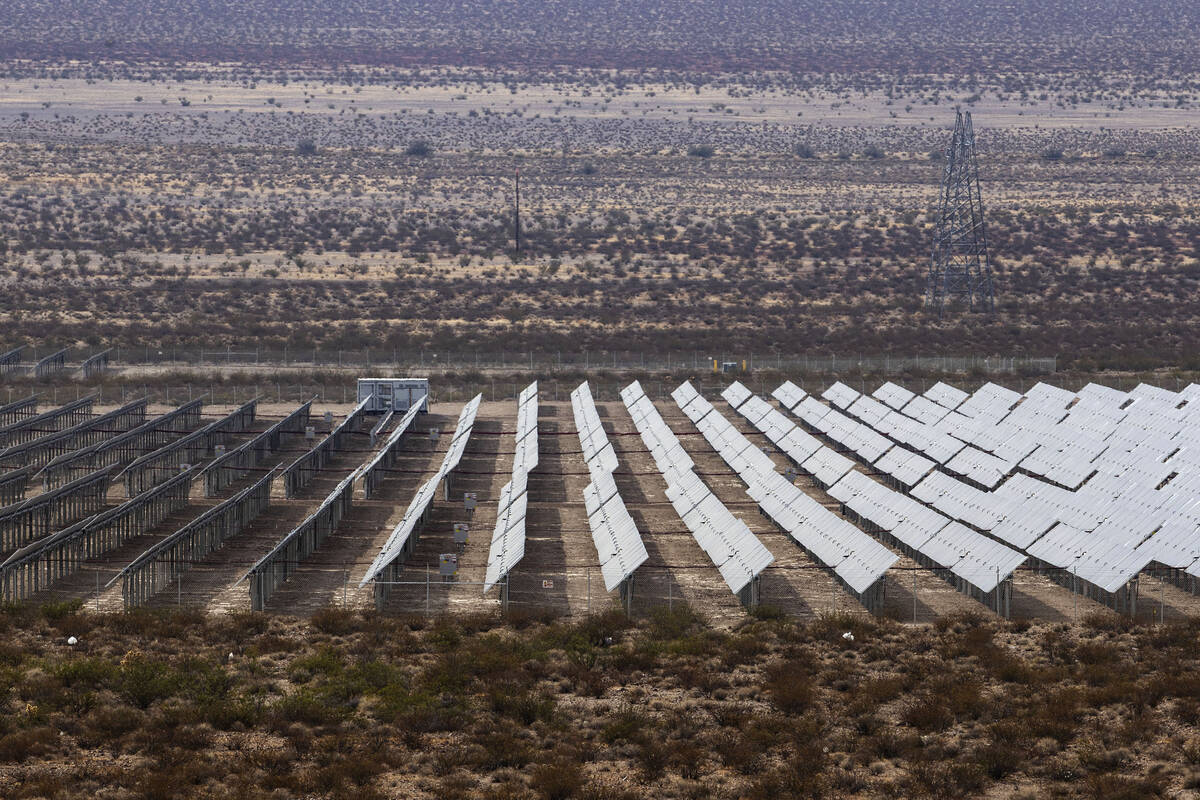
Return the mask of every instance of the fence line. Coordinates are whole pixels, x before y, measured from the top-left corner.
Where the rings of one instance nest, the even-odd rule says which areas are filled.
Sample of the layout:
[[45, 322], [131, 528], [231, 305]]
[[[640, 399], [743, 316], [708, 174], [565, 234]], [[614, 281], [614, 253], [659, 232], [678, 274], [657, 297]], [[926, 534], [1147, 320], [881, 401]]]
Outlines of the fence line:
[[[516, 370], [541, 371], [561, 369], [604, 370], [712, 370], [714, 363], [736, 365], [738, 369], [778, 369], [816, 373], [877, 372], [896, 375], [910, 370], [944, 373], [1021, 374], [1050, 374], [1057, 371], [1057, 358], [1020, 355], [976, 356], [965, 355], [813, 354], [744, 351], [726, 352], [707, 350], [654, 352], [618, 350], [568, 352], [560, 351], [453, 351], [426, 349], [403, 351], [399, 349], [241, 349], [237, 350], [165, 349], [117, 346], [106, 352], [106, 365], [167, 366], [199, 366], [371, 368], [394, 371], [465, 370]], [[68, 363], [82, 366], [97, 355], [92, 349], [69, 348], [62, 352]], [[26, 348], [26, 362], [36, 363], [39, 348]]]

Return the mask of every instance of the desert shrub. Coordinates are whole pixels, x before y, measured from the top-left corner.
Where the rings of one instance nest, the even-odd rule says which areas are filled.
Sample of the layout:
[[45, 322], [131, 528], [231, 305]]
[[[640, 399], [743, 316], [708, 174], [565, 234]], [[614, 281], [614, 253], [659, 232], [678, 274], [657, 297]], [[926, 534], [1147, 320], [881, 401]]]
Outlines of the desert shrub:
[[1025, 760], [1025, 755], [1017, 746], [1004, 742], [991, 742], [975, 750], [970, 759], [987, 775], [992, 779], [999, 780], [1020, 769]]
[[710, 158], [714, 155], [715, 151], [713, 146], [706, 144], [696, 144], [689, 147], [687, 151], [688, 156], [696, 157], [706, 159]]
[[584, 785], [585, 780], [581, 766], [574, 761], [557, 760], [552, 762], [536, 765], [531, 772], [530, 785], [546, 800], [569, 800], [578, 796]]
[[868, 615], [839, 610], [820, 613], [814, 622], [809, 625], [809, 632], [816, 638], [835, 644], [848, 646], [847, 640], [842, 638], [844, 633], [849, 632], [855, 637], [856, 643], [861, 643], [867, 635], [877, 630], [877, 621]]
[[48, 726], [39, 726], [12, 732], [0, 738], [0, 763], [10, 763], [24, 761], [28, 759], [41, 757], [52, 751], [58, 742], [58, 733]]
[[117, 666], [107, 659], [92, 657], [81, 657], [60, 662], [52, 667], [52, 673], [65, 686], [75, 688], [100, 688], [111, 684], [117, 677], [119, 671]]
[[615, 713], [602, 730], [601, 735], [604, 740], [610, 743], [621, 741], [636, 741], [641, 739], [647, 728], [652, 727], [652, 723], [641, 710], [633, 708], [623, 708]]
[[789, 714], [801, 714], [813, 704], [815, 694], [808, 663], [794, 660], [789, 660], [771, 666], [768, 670], [765, 686], [774, 704], [779, 710]]
[[498, 686], [489, 691], [489, 702], [493, 711], [501, 716], [510, 718], [524, 726], [528, 726], [537, 721], [548, 721], [553, 715], [555, 708], [555, 701], [553, 697], [511, 686]]
[[39, 613], [43, 618], [52, 623], [59, 623], [77, 614], [82, 610], [84, 603], [82, 599], [79, 598], [47, 603], [40, 606]]
[[318, 631], [333, 636], [342, 636], [358, 631], [361, 619], [355, 611], [347, 608], [329, 606], [318, 611], [310, 618], [310, 622]]
[[167, 663], [153, 659], [136, 650], [128, 653], [122, 658], [116, 680], [117, 690], [127, 701], [144, 710], [156, 701], [170, 696], [180, 687], [180, 677]]
[[978, 791], [986, 785], [986, 778], [979, 766], [973, 763], [954, 761], [937, 761], [919, 760], [912, 764], [905, 784], [913, 796], [950, 800], [960, 798]]
[[137, 729], [144, 724], [145, 714], [131, 707], [122, 705], [99, 706], [84, 717], [80, 737], [81, 743], [91, 747], [108, 745], [125, 734]]
[[472, 762], [476, 768], [486, 771], [493, 771], [504, 768], [522, 769], [533, 759], [534, 751], [527, 742], [506, 728], [501, 728], [489, 731], [475, 738], [475, 742], [481, 746], [473, 753]]
[[406, 156], [413, 157], [427, 157], [433, 155], [433, 147], [429, 142], [422, 140], [416, 140], [408, 144], [404, 151]]
[[647, 628], [647, 639], [658, 642], [665, 642], [681, 639], [697, 631], [704, 624], [702, 619], [687, 603], [677, 602], [671, 608], [657, 607], [651, 611]]
[[340, 720], [344, 714], [342, 710], [330, 704], [317, 692], [306, 688], [285, 696], [274, 705], [273, 712], [276, 719], [276, 724], [299, 723], [316, 726], [332, 724]]
[[1164, 797], [1167, 787], [1167, 776], [1161, 774], [1144, 777], [1134, 777], [1110, 774], [1090, 775], [1084, 783], [1088, 796], [1110, 800], [1147, 800]]

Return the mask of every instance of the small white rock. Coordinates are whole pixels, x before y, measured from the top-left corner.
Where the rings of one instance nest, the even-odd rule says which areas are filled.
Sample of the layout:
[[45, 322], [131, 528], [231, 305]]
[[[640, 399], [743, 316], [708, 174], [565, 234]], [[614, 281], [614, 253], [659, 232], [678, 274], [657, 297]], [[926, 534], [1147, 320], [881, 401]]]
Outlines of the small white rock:
[[848, 641], [854, 641], [854, 635], [848, 631], [843, 633], [842, 638]]
[[74, 646], [79, 642], [75, 636], [68, 637], [67, 644], [70, 646]]

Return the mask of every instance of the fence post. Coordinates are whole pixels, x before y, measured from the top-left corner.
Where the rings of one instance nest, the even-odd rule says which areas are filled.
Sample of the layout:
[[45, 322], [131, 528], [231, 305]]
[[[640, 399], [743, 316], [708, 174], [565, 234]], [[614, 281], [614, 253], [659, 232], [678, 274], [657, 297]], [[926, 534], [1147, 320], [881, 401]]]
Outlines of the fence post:
[[590, 567], [588, 567], [586, 571], [587, 579], [587, 613], [590, 617], [591, 611], [590, 583]]
[[912, 572], [913, 576], [913, 623], [916, 624], [917, 620], [917, 572], [915, 568]]

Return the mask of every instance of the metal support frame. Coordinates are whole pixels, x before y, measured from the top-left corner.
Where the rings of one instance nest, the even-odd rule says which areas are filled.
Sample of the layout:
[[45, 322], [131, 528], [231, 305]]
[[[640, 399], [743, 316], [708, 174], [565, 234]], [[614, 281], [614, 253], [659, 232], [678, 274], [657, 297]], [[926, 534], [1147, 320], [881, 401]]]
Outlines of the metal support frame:
[[153, 452], [176, 441], [179, 437], [195, 429], [200, 423], [204, 397], [182, 405], [172, 411], [144, 423], [124, 433], [95, 444], [58, 457], [46, 464], [39, 474], [43, 481], [44, 488], [48, 489], [104, 466], [131, 462], [144, 454]]
[[39, 438], [48, 433], [59, 432], [92, 419], [92, 407], [98, 398], [98, 394], [91, 394], [55, 409], [39, 414], [26, 417], [0, 428], [0, 447], [9, 447]]
[[239, 493], [207, 511], [140, 555], [107, 585], [121, 579], [123, 603], [127, 607], [144, 605], [155, 595], [174, 583], [181, 585], [181, 575], [193, 565], [224, 545], [226, 541], [242, 532], [269, 506], [272, 484], [278, 472], [276, 468]]
[[33, 370], [34, 377], [38, 379], [43, 379], [62, 372], [65, 369], [67, 349], [62, 350], [44, 357], [35, 363]]
[[0, 595], [6, 603], [23, 600], [81, 569], [84, 563], [119, 547], [158, 525], [171, 514], [188, 505], [192, 480], [199, 475], [199, 467], [194, 468], [116, 507], [100, 513], [33, 543], [13, 553], [0, 567]]
[[232, 434], [244, 432], [252, 426], [255, 418], [257, 402], [255, 398], [221, 419], [136, 459], [128, 465], [119, 477], [124, 477], [127, 497], [133, 497], [178, 472], [185, 464], [195, 464], [204, 458], [219, 444], [226, 444]]
[[86, 379], [94, 377], [104, 373], [108, 370], [110, 363], [113, 350], [109, 349], [93, 355], [83, 361], [80, 368], [83, 377]]
[[340, 522], [352, 507], [355, 480], [358, 473], [356, 469], [329, 494], [318, 509], [290, 532], [250, 569], [244, 577], [249, 579], [251, 610], [262, 611], [276, 589], [288, 579], [305, 559], [312, 555], [328, 535], [334, 532]]
[[0, 355], [0, 377], [21, 372], [21, 355], [25, 348], [23, 344]]
[[91, 418], [72, 427], [15, 445], [0, 450], [0, 467], [29, 466], [42, 467], [61, 456], [106, 440], [116, 433], [126, 432], [145, 422], [148, 399], [143, 398], [132, 402], [110, 412]]
[[387, 472], [396, 462], [397, 454], [404, 436], [414, 421], [419, 410], [419, 405], [418, 410], [410, 409], [390, 435], [383, 446], [370, 463], [362, 472], [362, 483], [365, 499], [371, 499], [386, 476]]
[[43, 493], [15, 505], [0, 509], [0, 552], [11, 552], [81, 519], [91, 516], [103, 510], [105, 506], [111, 469], [100, 470], [51, 491]]
[[243, 444], [210, 462], [203, 472], [206, 497], [214, 497], [225, 488], [246, 475], [269, 455], [281, 449], [283, 434], [303, 434], [309, 422], [312, 400], [304, 403], [282, 420]]
[[4, 405], [0, 405], [0, 426], [6, 426], [26, 418], [37, 415], [37, 406], [40, 395], [35, 394], [26, 398]]
[[283, 474], [285, 497], [292, 499], [311, 483], [317, 473], [331, 462], [334, 452], [345, 449], [345, 437], [360, 428], [368, 405], [372, 399], [368, 397], [363, 400], [320, 442], [286, 468]]
[[32, 468], [23, 468], [7, 472], [0, 473], [0, 506], [6, 506], [20, 502], [25, 498], [29, 481], [33, 474]]
[[954, 131], [946, 153], [938, 211], [934, 232], [931, 262], [927, 281], [925, 305], [927, 309], [936, 311], [940, 319], [950, 301], [962, 300], [970, 311], [994, 311], [993, 282], [978, 174], [975, 137], [970, 113], [957, 110]]

